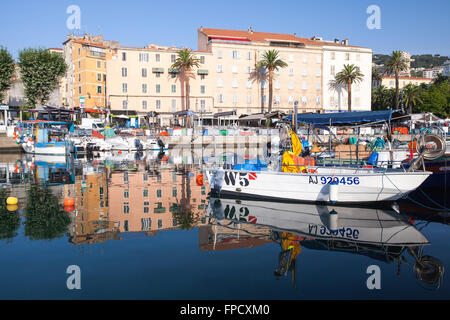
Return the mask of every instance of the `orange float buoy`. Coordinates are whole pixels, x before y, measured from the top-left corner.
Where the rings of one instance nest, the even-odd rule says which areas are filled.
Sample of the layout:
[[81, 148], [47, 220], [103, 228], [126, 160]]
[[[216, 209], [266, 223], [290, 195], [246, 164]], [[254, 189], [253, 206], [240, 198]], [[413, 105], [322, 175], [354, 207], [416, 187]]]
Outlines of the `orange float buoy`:
[[73, 206], [64, 206], [64, 210], [69, 213], [73, 212], [75, 209], [76, 208], [72, 205]]
[[122, 151], [120, 150], [119, 149], [118, 154], [122, 154]]
[[65, 198], [64, 201], [64, 206], [73, 206], [75, 205], [75, 201], [74, 198]]
[[198, 176], [197, 174], [196, 181], [197, 185], [199, 186], [203, 186], [203, 174], [199, 174]]

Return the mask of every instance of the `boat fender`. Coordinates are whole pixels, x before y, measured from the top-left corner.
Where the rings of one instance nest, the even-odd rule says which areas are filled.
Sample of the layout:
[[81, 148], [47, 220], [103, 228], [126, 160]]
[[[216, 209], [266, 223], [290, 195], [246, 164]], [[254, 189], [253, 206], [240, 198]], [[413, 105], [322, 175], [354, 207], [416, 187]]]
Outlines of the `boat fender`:
[[203, 174], [199, 174], [198, 176], [197, 174], [196, 181], [197, 185], [199, 186], [203, 186]]
[[329, 213], [329, 227], [330, 231], [335, 232], [339, 229], [338, 216], [338, 212], [333, 209]]
[[338, 201], [338, 184], [336, 181], [332, 181], [329, 185], [329, 201], [332, 203], [334, 203]]
[[74, 206], [75, 204], [75, 199], [73, 198], [65, 198], [64, 201], [64, 206]]
[[18, 198], [16, 197], [8, 197], [6, 200], [6, 204], [9, 205], [17, 205], [18, 202]]

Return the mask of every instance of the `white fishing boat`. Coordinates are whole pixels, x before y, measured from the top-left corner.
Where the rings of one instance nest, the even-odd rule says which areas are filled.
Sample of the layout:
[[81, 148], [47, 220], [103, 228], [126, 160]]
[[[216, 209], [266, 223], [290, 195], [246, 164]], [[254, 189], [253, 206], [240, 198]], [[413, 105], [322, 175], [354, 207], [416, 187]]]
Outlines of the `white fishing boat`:
[[226, 194], [241, 197], [298, 201], [336, 203], [364, 203], [390, 201], [398, 200], [414, 190], [422, 184], [432, 172], [415, 171], [409, 172], [399, 169], [387, 169], [340, 167], [310, 167], [315, 173], [298, 173], [263, 171], [255, 172], [240, 170], [207, 169], [206, 174], [211, 187], [212, 191], [218, 194]]
[[221, 199], [212, 197], [206, 215], [221, 221], [228, 219], [240, 223], [248, 223], [263, 226], [268, 226], [274, 231], [288, 232], [309, 238], [320, 239], [331, 239], [370, 244], [389, 245], [425, 245], [430, 243], [421, 232], [420, 232], [402, 216], [393, 210], [388, 210], [354, 207], [322, 206], [318, 205], [249, 200]]

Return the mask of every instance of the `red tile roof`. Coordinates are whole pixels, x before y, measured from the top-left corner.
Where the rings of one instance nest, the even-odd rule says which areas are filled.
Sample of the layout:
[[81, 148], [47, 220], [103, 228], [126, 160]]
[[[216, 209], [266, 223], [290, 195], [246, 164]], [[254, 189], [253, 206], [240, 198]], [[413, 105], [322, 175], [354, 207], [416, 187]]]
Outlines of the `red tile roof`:
[[[399, 80], [427, 80], [432, 81], [433, 79], [422, 77], [413, 77], [401, 76], [400, 75]], [[385, 75], [384, 74], [383, 79], [395, 79], [395, 76], [391, 76]]]

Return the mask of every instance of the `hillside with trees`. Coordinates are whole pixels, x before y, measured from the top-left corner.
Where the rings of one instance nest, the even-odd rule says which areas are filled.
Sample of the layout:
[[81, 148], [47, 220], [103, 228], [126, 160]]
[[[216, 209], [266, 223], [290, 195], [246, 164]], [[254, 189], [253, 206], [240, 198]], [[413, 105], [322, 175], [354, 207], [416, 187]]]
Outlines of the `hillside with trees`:
[[[438, 66], [442, 66], [444, 62], [450, 58], [447, 56], [442, 56], [438, 54], [433, 55], [429, 54], [423, 54], [421, 55], [411, 55], [411, 59], [415, 61], [411, 61], [411, 68], [429, 68]], [[383, 65], [387, 62], [391, 55], [379, 54], [373, 54], [373, 62], [378, 65]]]

